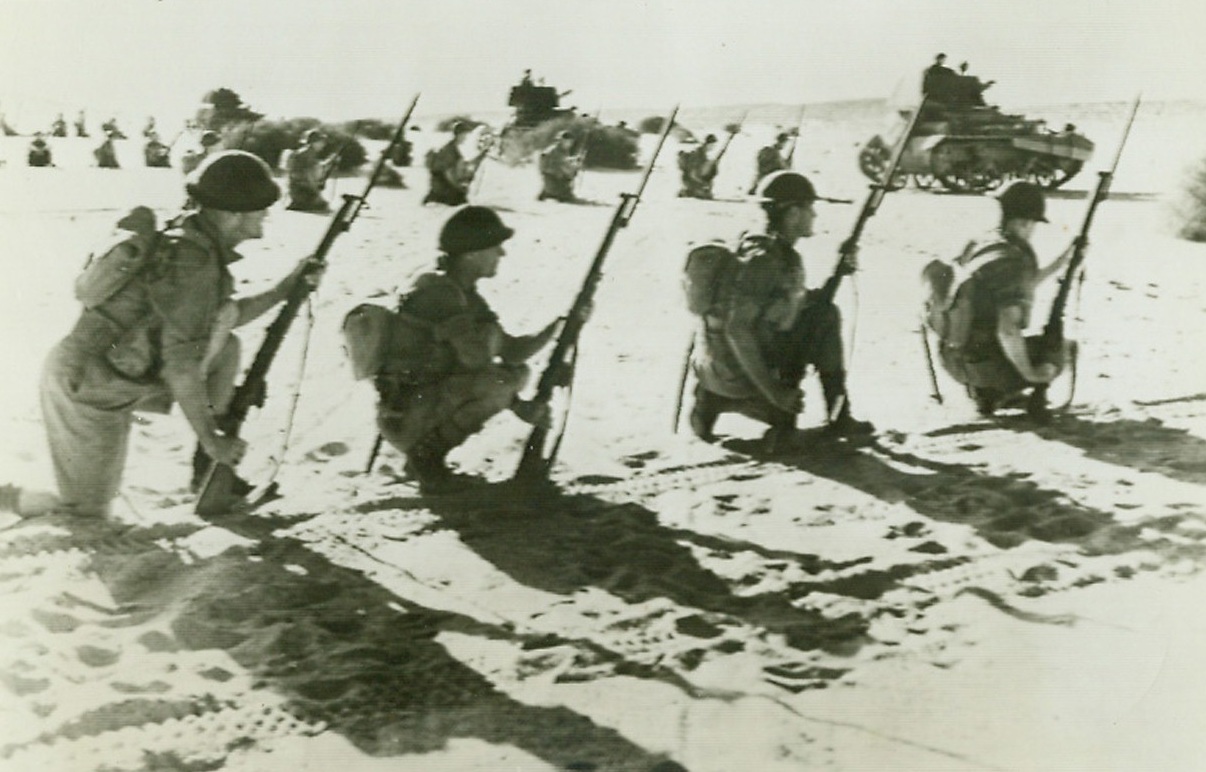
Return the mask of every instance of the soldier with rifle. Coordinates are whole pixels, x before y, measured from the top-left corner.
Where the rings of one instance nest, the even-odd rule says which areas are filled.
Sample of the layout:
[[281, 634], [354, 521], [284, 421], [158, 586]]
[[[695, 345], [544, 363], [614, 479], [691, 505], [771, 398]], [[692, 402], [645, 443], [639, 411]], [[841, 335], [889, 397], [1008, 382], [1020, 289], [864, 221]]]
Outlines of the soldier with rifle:
[[754, 180], [749, 190], [750, 195], [756, 194], [759, 183], [767, 176], [777, 171], [791, 168], [785, 150], [793, 135], [786, 132], [782, 132], [777, 135], [774, 143], [761, 148], [756, 157], [756, 170]]
[[691, 151], [679, 151], [679, 167], [681, 174], [681, 187], [677, 196], [704, 199], [713, 199], [713, 183], [718, 167], [709, 159], [708, 154], [719, 140], [714, 134], [708, 134], [700, 145]]
[[290, 155], [287, 166], [289, 201], [287, 209], [294, 211], [325, 213], [330, 212], [330, 207], [323, 195], [323, 189], [329, 174], [338, 160], [338, 153], [324, 158], [323, 153], [327, 145], [327, 136], [319, 129], [310, 129], [303, 134], [301, 147]]
[[[62, 507], [73, 515], [104, 518], [120, 486], [135, 411], [166, 413], [176, 401], [199, 441], [194, 455], [192, 485], [195, 491], [211, 461], [235, 465], [246, 450], [245, 442], [222, 428], [218, 420], [231, 401], [239, 368], [239, 343], [231, 329], [250, 322], [285, 300], [300, 284], [310, 289], [322, 275], [307, 258], [266, 292], [236, 300], [230, 266], [242, 257], [234, 250], [244, 241], [261, 238], [266, 211], [280, 196], [267, 164], [242, 150], [214, 154], [189, 178], [185, 189], [198, 208], [169, 222], [165, 230], [155, 231], [153, 214], [144, 208], [145, 222], [135, 226], [127, 216], [119, 226], [145, 233], [148, 252], [139, 270], [123, 274], [120, 262], [109, 268], [108, 255], [97, 262], [89, 286], [109, 288], [97, 295], [77, 281], [77, 294], [85, 307], [71, 332], [51, 351], [43, 371], [40, 396]], [[251, 488], [241, 481], [234, 489], [243, 494]]]
[[455, 492], [480, 482], [478, 478], [452, 472], [445, 456], [482, 428], [491, 417], [507, 409], [534, 425], [547, 419], [547, 410], [540, 404], [517, 399], [531, 375], [525, 362], [550, 342], [566, 320], [558, 318], [534, 334], [517, 336], [506, 332], [478, 289], [479, 282], [496, 276], [505, 253], [504, 244], [514, 233], [491, 208], [468, 205], [457, 210], [445, 223], [439, 235], [437, 268], [419, 276], [398, 303], [400, 322], [394, 329], [394, 336], [413, 338], [414, 346], [401, 345], [396, 351], [423, 349], [420, 355], [387, 357], [375, 379], [378, 395], [378, 427], [383, 438], [406, 456], [405, 470], [425, 495]]
[[[277, 286], [275, 300], [283, 300], [283, 307], [266, 330], [263, 342], [252, 361], [243, 380], [233, 392], [224, 411], [214, 417], [214, 423], [224, 436], [238, 442], [239, 432], [251, 409], [263, 405], [267, 395], [267, 375], [292, 323], [316, 285], [318, 277], [325, 268], [327, 258], [338, 237], [349, 230], [363, 208], [385, 165], [399, 142], [403, 141], [405, 129], [419, 99], [416, 94], [388, 145], [383, 150], [369, 176], [363, 192], [359, 196], [345, 194], [341, 205], [332, 218], [314, 254], [302, 262], [287, 281], [287, 285]], [[227, 513], [239, 507], [248, 491], [235, 472], [240, 453], [219, 457], [215, 456], [204, 472], [196, 505], [196, 513], [206, 517]], [[270, 486], [252, 505], [262, 500], [272, 491]]]
[[569, 130], [558, 132], [555, 142], [541, 153], [539, 164], [542, 181], [542, 190], [538, 197], [540, 201], [549, 199], [565, 203], [573, 203], [579, 201], [574, 192], [575, 180], [582, 167], [585, 152], [574, 153], [574, 136]]
[[471, 159], [466, 159], [461, 151], [460, 145], [464, 138], [472, 132], [474, 126], [464, 121], [459, 121], [452, 127], [453, 137], [440, 149], [430, 152], [427, 157], [427, 165], [430, 175], [430, 188], [422, 203], [440, 203], [452, 206], [460, 206], [467, 203], [469, 191], [478, 170], [490, 148], [490, 143], [483, 142], [478, 155]]

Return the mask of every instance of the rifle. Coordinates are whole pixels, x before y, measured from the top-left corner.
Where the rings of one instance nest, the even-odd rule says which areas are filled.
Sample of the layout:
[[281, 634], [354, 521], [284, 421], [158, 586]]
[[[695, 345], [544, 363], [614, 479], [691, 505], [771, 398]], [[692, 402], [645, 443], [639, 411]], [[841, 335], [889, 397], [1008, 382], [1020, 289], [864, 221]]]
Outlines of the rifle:
[[[578, 340], [585, 323], [582, 312], [590, 306], [602, 274], [603, 264], [619, 230], [627, 226], [633, 215], [676, 118], [678, 110], [676, 105], [665, 122], [657, 144], [649, 160], [640, 183], [634, 193], [624, 193], [578, 293], [574, 300], [546, 367], [539, 380], [533, 401], [547, 405], [558, 388], [571, 389], [577, 354]], [[536, 426], [530, 434], [514, 476], [517, 481], [546, 480], [564, 434], [565, 422], [549, 446], [548, 439], [550, 427]]]
[[1062, 349], [1064, 338], [1064, 316], [1072, 285], [1076, 275], [1080, 271], [1087, 252], [1088, 236], [1097, 207], [1100, 203], [1108, 198], [1110, 186], [1139, 107], [1142, 97], [1136, 97], [1111, 167], [1107, 170], [1098, 172], [1099, 178], [1096, 189], [1090, 201], [1080, 230], [1074, 241], [1074, 251], [1064, 274], [1061, 278], [1048, 318], [1042, 333], [1042, 350], [1050, 355]]
[[[251, 408], [263, 405], [267, 389], [267, 373], [292, 322], [312, 289], [303, 281], [298, 281], [290, 291], [282, 309], [266, 331], [265, 337], [243, 381], [236, 390], [226, 413], [217, 419], [218, 426], [227, 436], [236, 437]], [[332, 219], [312, 258], [316, 264], [323, 264], [337, 237], [350, 228], [364, 206], [393, 147], [399, 143], [419, 98], [416, 94], [390, 142], [382, 152], [369, 177], [364, 190], [359, 196], [345, 194], [343, 203]], [[203, 517], [228, 512], [241, 498], [231, 493], [237, 475], [231, 466], [214, 462], [207, 473], [196, 503], [195, 512]]]
[[495, 142], [493, 133], [483, 133], [479, 138], [479, 154], [472, 160], [466, 162], [466, 168], [471, 169], [466, 186], [466, 191], [475, 194], [483, 184], [479, 176], [479, 172], [485, 159]]
[[792, 135], [791, 146], [784, 159], [787, 168], [791, 169], [794, 154], [798, 144], [798, 139], [801, 132], [801, 128], [805, 110], [804, 104], [800, 107], [800, 115], [795, 125], [795, 129]]
[[885, 169], [880, 181], [871, 183], [870, 190], [850, 235], [839, 248], [839, 258], [832, 274], [819, 291], [818, 296], [819, 302], [832, 303], [842, 279], [853, 271], [850, 264], [866, 223], [877, 211], [902, 159], [904, 151], [925, 105], [924, 97], [909, 120]]
[[320, 191], [324, 190], [329, 180], [338, 164], [341, 155], [350, 140], [340, 144], [339, 148], [324, 161], [326, 165], [318, 189]]
[[702, 171], [705, 179], [713, 178], [718, 171], [719, 163], [727, 151], [733, 139], [741, 130], [748, 114], [747, 110], [741, 117], [737, 123], [735, 129], [730, 131], [724, 143], [714, 159], [706, 163]]

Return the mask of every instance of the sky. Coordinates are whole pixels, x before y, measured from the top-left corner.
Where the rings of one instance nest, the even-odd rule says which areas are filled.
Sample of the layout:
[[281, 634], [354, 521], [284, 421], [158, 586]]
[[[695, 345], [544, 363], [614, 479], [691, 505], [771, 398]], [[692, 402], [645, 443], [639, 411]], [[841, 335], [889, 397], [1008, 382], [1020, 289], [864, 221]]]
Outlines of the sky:
[[234, 89], [252, 107], [272, 117], [395, 118], [415, 92], [422, 92], [419, 115], [505, 109], [507, 93], [526, 67], [560, 89], [574, 89], [565, 102], [583, 110], [779, 102], [788, 104], [913, 95], [921, 72], [941, 50], [951, 66], [967, 59], [972, 73], [996, 81], [989, 98], [1006, 108], [1077, 102], [1129, 100], [1142, 90], [1145, 99], [1206, 99], [1206, 54], [1201, 51], [1206, 23], [1206, 3], [1193, 0], [435, 0], [0, 0], [0, 109], [15, 124], [84, 109], [97, 120], [112, 114], [129, 121], [190, 116], [205, 92], [220, 86]]

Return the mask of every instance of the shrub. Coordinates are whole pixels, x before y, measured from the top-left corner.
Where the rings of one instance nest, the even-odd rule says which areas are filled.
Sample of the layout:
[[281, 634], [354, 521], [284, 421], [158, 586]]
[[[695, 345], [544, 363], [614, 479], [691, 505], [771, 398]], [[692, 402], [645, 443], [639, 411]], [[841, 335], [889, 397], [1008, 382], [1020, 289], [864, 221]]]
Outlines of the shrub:
[[264, 120], [226, 127], [223, 132], [223, 143], [225, 147], [240, 148], [258, 155], [274, 169], [279, 169], [282, 155], [285, 150], [300, 147], [303, 133], [313, 128], [320, 128], [328, 137], [327, 153], [340, 149], [340, 157], [336, 172], [348, 172], [357, 169], [367, 161], [367, 152], [358, 140], [348, 132], [346, 125], [326, 125], [313, 118], [296, 118], [283, 120]]
[[1179, 220], [1178, 237], [1197, 242], [1206, 242], [1206, 159], [1204, 159], [1189, 173], [1186, 187], [1180, 204], [1177, 209], [1177, 216]]
[[[641, 120], [638, 125], [639, 131], [644, 134], [660, 134], [664, 127], [665, 119], [663, 116], [650, 116]], [[672, 128], [670, 133], [673, 138], [680, 142], [692, 142], [697, 141], [692, 132], [676, 122]]]
[[567, 116], [545, 122], [527, 131], [508, 131], [503, 150], [504, 155], [514, 159], [526, 158], [536, 155], [553, 142], [556, 135], [564, 130], [572, 131], [579, 146], [585, 136], [586, 144], [585, 168], [604, 168], [624, 170], [636, 168], [638, 164], [639, 147], [636, 136], [624, 129], [603, 125], [596, 118]]

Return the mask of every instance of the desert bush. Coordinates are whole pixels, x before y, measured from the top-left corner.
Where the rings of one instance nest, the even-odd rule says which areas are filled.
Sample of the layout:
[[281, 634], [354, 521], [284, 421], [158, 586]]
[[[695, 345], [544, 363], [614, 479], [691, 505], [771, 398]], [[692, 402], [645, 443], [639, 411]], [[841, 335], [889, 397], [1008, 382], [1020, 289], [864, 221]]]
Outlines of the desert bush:
[[348, 130], [346, 125], [327, 125], [313, 118], [295, 118], [282, 120], [262, 120], [237, 126], [227, 126], [223, 132], [223, 143], [225, 147], [236, 147], [258, 155], [274, 169], [279, 169], [282, 155], [285, 150], [300, 147], [302, 135], [311, 128], [320, 128], [328, 137], [327, 153], [340, 149], [340, 158], [336, 171], [347, 172], [357, 169], [367, 161], [367, 153], [364, 147]]
[[455, 124], [462, 122], [468, 124], [471, 128], [475, 128], [486, 125], [482, 122], [463, 115], [450, 116], [440, 120], [436, 125], [436, 130], [440, 132], [451, 132]]
[[[663, 129], [666, 119], [662, 116], [650, 116], [641, 120], [638, 125], [639, 131], [644, 134], [659, 134]], [[697, 141], [692, 132], [676, 122], [672, 128], [670, 134], [674, 139], [680, 142], [692, 142]]]
[[638, 166], [639, 148], [636, 137], [626, 130], [601, 124], [596, 118], [567, 116], [546, 122], [528, 131], [514, 134], [516, 157], [529, 157], [538, 154], [554, 141], [555, 135], [564, 130], [569, 130], [574, 134], [577, 144], [586, 136], [585, 168], [632, 169]]
[[1177, 209], [1178, 225], [1178, 237], [1197, 242], [1206, 242], [1206, 159], [1202, 159], [1189, 174], [1181, 202]]

